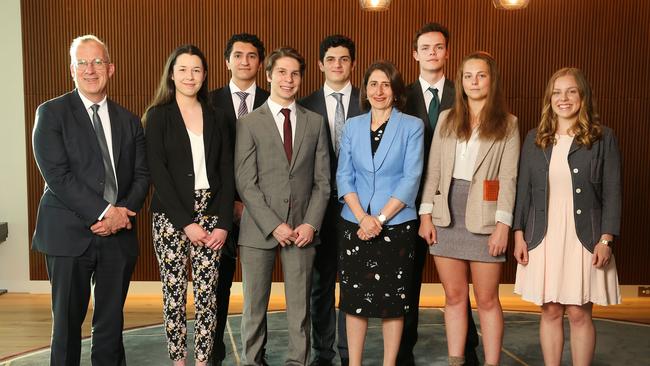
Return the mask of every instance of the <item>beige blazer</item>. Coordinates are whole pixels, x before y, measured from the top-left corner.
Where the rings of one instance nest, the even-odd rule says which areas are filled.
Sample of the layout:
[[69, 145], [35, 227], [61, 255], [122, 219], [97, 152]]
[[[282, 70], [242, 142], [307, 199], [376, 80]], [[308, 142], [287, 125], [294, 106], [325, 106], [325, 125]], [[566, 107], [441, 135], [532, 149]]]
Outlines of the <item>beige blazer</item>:
[[[518, 160], [520, 149], [520, 140], [517, 117], [508, 114], [509, 131], [506, 138], [498, 141], [481, 139], [468, 196], [466, 211], [466, 227], [471, 233], [486, 234], [491, 234], [496, 226], [496, 210], [506, 213], [512, 217], [515, 201]], [[422, 205], [432, 205], [432, 220], [434, 225], [445, 227], [450, 225], [451, 219], [448, 199], [455, 159], [457, 139], [453, 133], [448, 136], [441, 136], [440, 130], [442, 126], [446, 125], [449, 110], [440, 113], [439, 121], [432, 142], [425, 179]], [[484, 184], [486, 180], [499, 180], [498, 198], [494, 201], [484, 201]]]
[[[285, 153], [283, 143], [268, 105], [266, 103], [237, 121], [235, 156], [235, 175], [236, 185], [245, 207], [240, 224], [239, 245], [263, 249], [271, 249], [278, 245], [271, 232], [282, 223], [286, 223], [293, 228], [303, 223], [307, 223], [319, 230], [328, 203], [330, 191], [330, 169], [327, 132], [321, 116], [296, 104], [296, 129], [294, 137], [292, 161], [288, 162]], [[319, 244], [319, 236], [315, 235], [313, 245]]]

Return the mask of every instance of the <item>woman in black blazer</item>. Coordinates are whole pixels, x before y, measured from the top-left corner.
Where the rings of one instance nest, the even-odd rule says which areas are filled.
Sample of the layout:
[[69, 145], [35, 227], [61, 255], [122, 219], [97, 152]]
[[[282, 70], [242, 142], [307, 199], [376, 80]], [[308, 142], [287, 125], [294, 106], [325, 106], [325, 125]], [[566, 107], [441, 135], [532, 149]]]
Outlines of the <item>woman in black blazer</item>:
[[524, 144], [521, 156], [513, 230], [515, 230], [515, 256], [518, 262], [515, 290], [523, 299], [541, 306], [540, 341], [546, 365], [560, 365], [563, 347], [563, 314], [567, 312], [571, 333], [572, 365], [591, 365], [595, 346], [595, 331], [592, 321], [593, 302], [600, 305], [617, 304], [621, 302], [616, 269], [611, 247], [614, 236], [619, 235], [621, 208], [620, 157], [618, 146], [612, 130], [601, 125], [593, 103], [591, 89], [582, 71], [574, 68], [564, 68], [554, 73], [547, 85], [539, 128], [530, 131]]
[[195, 337], [195, 351], [196, 365], [206, 365], [211, 353], [213, 332], [216, 324], [216, 290], [220, 252], [231, 229], [234, 197], [233, 160], [224, 115], [207, 104], [207, 62], [202, 52], [194, 45], [182, 45], [169, 56], [155, 97], [144, 116], [148, 159], [154, 190], [151, 206], [153, 214], [153, 239], [163, 285], [164, 315], [169, 354], [175, 365], [185, 365], [186, 351], [186, 318], [187, 260], [191, 261], [196, 312]]

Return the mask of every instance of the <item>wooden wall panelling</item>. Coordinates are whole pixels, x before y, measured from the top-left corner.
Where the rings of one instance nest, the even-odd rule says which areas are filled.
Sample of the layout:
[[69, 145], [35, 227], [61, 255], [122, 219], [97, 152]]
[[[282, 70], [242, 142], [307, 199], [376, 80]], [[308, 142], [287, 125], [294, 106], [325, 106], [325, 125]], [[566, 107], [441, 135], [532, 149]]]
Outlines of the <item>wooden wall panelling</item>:
[[[604, 124], [613, 128], [619, 138], [623, 159], [623, 206], [622, 235], [615, 248], [621, 284], [650, 283], [650, 267], [644, 264], [650, 254], [647, 241], [650, 231], [645, 211], [650, 204], [648, 191], [643, 189], [650, 181], [650, 164], [647, 140], [650, 133], [646, 119], [650, 112], [650, 70], [647, 65], [649, 31], [650, 3], [642, 1], [573, 0], [533, 0], [526, 10], [509, 12], [494, 10], [490, 0], [401, 0], [393, 2], [389, 11], [382, 13], [363, 13], [355, 0], [310, 1], [298, 0], [213, 1], [195, 0], [90, 1], [66, 0], [22, 0], [23, 44], [28, 185], [29, 231], [33, 231], [38, 203], [43, 184], [31, 153], [31, 134], [35, 109], [41, 103], [73, 88], [68, 69], [69, 59], [67, 49], [73, 37], [91, 32], [106, 41], [117, 69], [109, 90], [110, 97], [140, 115], [152, 97], [167, 56], [179, 44], [194, 43], [204, 51], [209, 61], [208, 81], [211, 89], [227, 83], [229, 76], [224, 64], [223, 49], [230, 34], [244, 31], [259, 34], [269, 51], [283, 45], [292, 45], [305, 56], [308, 68], [299, 94], [306, 95], [324, 82], [317, 66], [318, 44], [324, 36], [334, 33], [349, 34], [357, 43], [357, 65], [352, 77], [353, 84], [359, 85], [365, 68], [375, 59], [389, 59], [397, 65], [407, 82], [417, 79], [418, 67], [412, 56], [411, 42], [415, 30], [428, 21], [440, 21], [452, 31], [447, 76], [453, 79], [463, 55], [480, 48], [492, 53], [501, 67], [504, 85], [512, 113], [519, 117], [522, 136], [537, 124], [546, 80], [557, 68], [573, 65], [583, 68], [593, 86]], [[133, 279], [138, 280], [158, 280], [158, 270], [151, 242], [150, 215], [145, 206], [137, 222], [141, 253]], [[47, 279], [41, 253], [30, 253], [30, 278]], [[516, 264], [509, 256], [502, 278], [504, 282], [513, 282]], [[423, 276], [426, 282], [438, 281], [430, 256]], [[258, 85], [268, 87], [262, 71], [258, 77]], [[281, 270], [277, 264], [273, 281], [281, 281]]]

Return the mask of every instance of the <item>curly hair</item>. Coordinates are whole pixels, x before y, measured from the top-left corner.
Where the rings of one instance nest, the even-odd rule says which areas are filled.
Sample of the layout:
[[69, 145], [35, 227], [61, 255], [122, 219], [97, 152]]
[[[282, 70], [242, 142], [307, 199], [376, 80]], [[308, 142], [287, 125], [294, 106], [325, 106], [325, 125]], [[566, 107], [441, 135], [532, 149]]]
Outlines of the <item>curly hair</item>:
[[535, 142], [538, 147], [545, 148], [556, 143], [555, 135], [558, 125], [558, 118], [552, 108], [551, 100], [555, 83], [558, 78], [569, 75], [575, 79], [581, 99], [581, 103], [577, 118], [570, 130], [579, 144], [590, 148], [594, 142], [600, 139], [602, 135], [602, 128], [599, 115], [596, 108], [595, 102], [592, 96], [592, 90], [582, 70], [572, 67], [567, 67], [559, 70], [554, 73], [548, 81], [543, 99], [543, 104], [541, 118], [538, 128]]

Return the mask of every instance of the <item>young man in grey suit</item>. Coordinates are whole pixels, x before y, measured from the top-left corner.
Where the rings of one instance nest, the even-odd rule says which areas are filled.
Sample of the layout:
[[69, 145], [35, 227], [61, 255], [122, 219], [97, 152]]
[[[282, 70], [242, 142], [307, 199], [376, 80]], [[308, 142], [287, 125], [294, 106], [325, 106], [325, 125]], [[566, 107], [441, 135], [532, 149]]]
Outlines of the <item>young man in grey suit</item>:
[[288, 344], [286, 365], [306, 365], [309, 359], [310, 343], [310, 297], [313, 262], [319, 238], [315, 234], [319, 229], [326, 209], [330, 191], [329, 155], [326, 129], [321, 116], [296, 104], [295, 99], [304, 74], [305, 65], [303, 57], [293, 48], [279, 48], [266, 59], [265, 71], [272, 90], [266, 104], [238, 120], [235, 154], [235, 171], [237, 187], [246, 208], [241, 219], [239, 245], [243, 276], [244, 305], [241, 329], [243, 365], [263, 365], [262, 351], [266, 330], [265, 321], [271, 287], [272, 274], [277, 251], [282, 261], [288, 322]]
[[[330, 198], [320, 233], [321, 244], [316, 248], [311, 296], [312, 324], [312, 332], [314, 359], [310, 366], [330, 366], [336, 354], [334, 348], [337, 324], [335, 308], [335, 288], [337, 272], [337, 243], [336, 224], [339, 219], [342, 206], [338, 199], [335, 183], [337, 166], [338, 146], [346, 119], [360, 114], [359, 101], [359, 90], [350, 83], [351, 73], [355, 66], [355, 43], [349, 38], [342, 35], [332, 35], [327, 37], [320, 43], [318, 64], [325, 77], [325, 81], [322, 87], [298, 102], [309, 109], [321, 115], [325, 121], [330, 155], [331, 189]], [[340, 313], [338, 319], [338, 347], [342, 366], [348, 365], [347, 341], [345, 323], [345, 314]]]
[[81, 330], [92, 291], [94, 307], [92, 323], [92, 338], [91, 361], [93, 365], [126, 365], [122, 340], [123, 306], [139, 250], [134, 224], [136, 212], [140, 210], [148, 190], [149, 176], [146, 164], [144, 133], [139, 118], [106, 97], [107, 85], [115, 70], [105, 44], [93, 35], [75, 38], [70, 49], [70, 72], [76, 87], [73, 91], [46, 102], [38, 107], [33, 134], [33, 146], [35, 158], [45, 183], [45, 189], [40, 201], [35, 232], [32, 242], [33, 248], [45, 254], [48, 275], [52, 288], [52, 312], [53, 320], [50, 365], [79, 365], [81, 353]]
[[[449, 55], [449, 30], [439, 23], [430, 23], [425, 25], [416, 32], [413, 42], [413, 56], [419, 65], [420, 75], [418, 79], [407, 87], [407, 103], [404, 112], [421, 118], [425, 123], [425, 135], [424, 166], [426, 170], [431, 143], [440, 112], [453, 107], [455, 95], [454, 82], [445, 78], [444, 71]], [[428, 255], [428, 246], [426, 242], [418, 238], [411, 286], [410, 311], [405, 317], [403, 333], [397, 360], [398, 365], [414, 365], [413, 349], [417, 341], [418, 312], [423, 269]], [[478, 337], [475, 324], [471, 315], [471, 307], [468, 307], [469, 315], [468, 320], [468, 333], [465, 352], [466, 365], [479, 365], [475, 349], [478, 344]], [[421, 198], [423, 181], [422, 179], [417, 201], [418, 207]]]
[[[224, 53], [226, 66], [231, 74], [231, 79], [228, 85], [210, 92], [209, 96], [213, 106], [224, 111], [230, 131], [231, 141], [235, 141], [237, 120], [260, 106], [267, 100], [269, 93], [256, 85], [256, 78], [265, 56], [265, 50], [264, 45], [256, 35], [245, 33], [232, 35], [227, 42]], [[213, 351], [211, 357], [212, 366], [220, 366], [227, 353], [223, 339], [228, 314], [230, 291], [236, 267], [236, 246], [239, 229], [239, 223], [243, 209], [243, 205], [240, 197], [236, 194], [234, 216], [234, 229], [222, 251], [219, 269], [219, 278], [216, 290], [217, 306], [217, 322], [215, 330]]]

